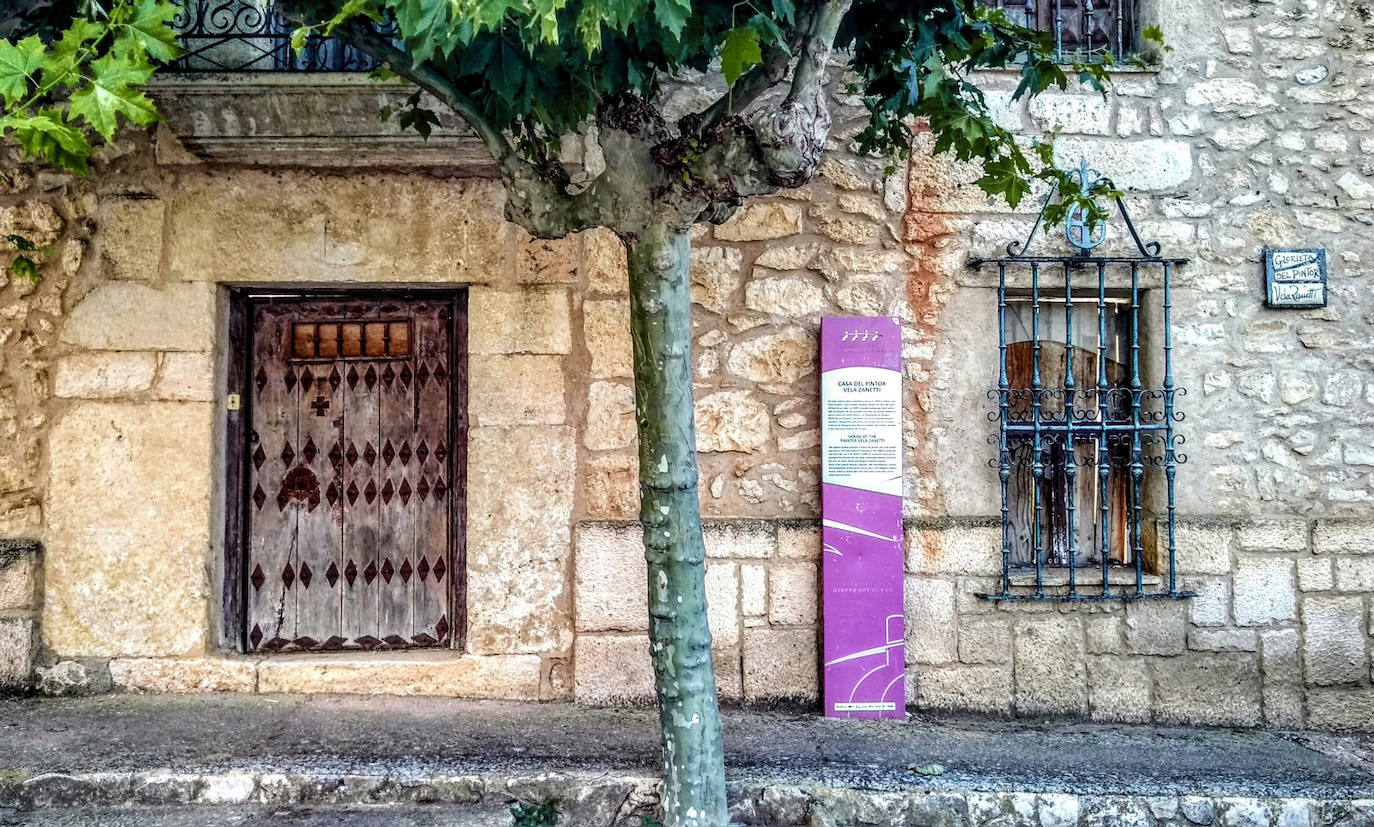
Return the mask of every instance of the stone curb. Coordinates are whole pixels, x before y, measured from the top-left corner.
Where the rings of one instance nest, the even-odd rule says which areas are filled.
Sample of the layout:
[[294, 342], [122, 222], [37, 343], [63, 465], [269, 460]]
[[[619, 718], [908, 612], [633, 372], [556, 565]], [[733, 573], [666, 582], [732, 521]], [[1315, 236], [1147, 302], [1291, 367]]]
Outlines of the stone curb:
[[[592, 827], [640, 827], [642, 816], [652, 813], [662, 788], [659, 779], [621, 773], [483, 773], [440, 775], [258, 772], [247, 770], [184, 772], [169, 770], [28, 775], [11, 771], [0, 776], [0, 808], [29, 809], [71, 807], [201, 805], [332, 806], [418, 804], [498, 806], [556, 800], [562, 824]], [[1374, 799], [1324, 800], [1274, 797], [1180, 796], [1093, 796], [1057, 793], [907, 790], [886, 792], [813, 784], [776, 784], [765, 781], [730, 784], [731, 818], [737, 824], [776, 827], [839, 827], [844, 824], [883, 827], [1184, 827], [1215, 825], [1229, 827], [1363, 827], [1374, 824]]]

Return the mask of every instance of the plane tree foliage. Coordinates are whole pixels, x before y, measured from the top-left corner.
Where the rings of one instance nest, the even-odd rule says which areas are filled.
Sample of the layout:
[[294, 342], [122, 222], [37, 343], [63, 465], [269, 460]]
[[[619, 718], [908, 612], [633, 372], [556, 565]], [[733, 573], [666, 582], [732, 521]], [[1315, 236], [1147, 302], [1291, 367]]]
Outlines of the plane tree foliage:
[[[1062, 60], [1049, 33], [1031, 30], [975, 0], [276, 0], [275, 7], [295, 23], [296, 48], [319, 36], [339, 37], [379, 61], [381, 78], [402, 77], [418, 90], [388, 116], [426, 136], [440, 119], [433, 107], [447, 107], [463, 119], [488, 150], [506, 188], [506, 216], [537, 238], [560, 238], [589, 228], [608, 228], [625, 244], [629, 264], [642, 524], [648, 569], [649, 637], [662, 730], [665, 824], [717, 827], [726, 823], [723, 758], [706, 607], [692, 399], [689, 257], [691, 225], [726, 221], [749, 198], [803, 185], [814, 175], [830, 139], [830, 103], [838, 91], [861, 99], [870, 119], [855, 139], [860, 150], [897, 160], [911, 150], [914, 129], [929, 129], [936, 151], [979, 166], [978, 187], [1016, 206], [1039, 180], [1061, 191], [1051, 221], [1075, 204], [1101, 215], [1075, 181], [1054, 166], [1050, 141], [1021, 139], [997, 123], [978, 81], [991, 69], [1014, 76], [1016, 100], [1079, 83], [1101, 91], [1109, 82], [1110, 60]], [[85, 175], [95, 147], [111, 140], [119, 125], [147, 126], [158, 116], [143, 88], [157, 66], [177, 56], [170, 0], [0, 0], [0, 132], [32, 158]], [[683, 83], [720, 91], [700, 110], [670, 121], [662, 108], [667, 91]], [[598, 145], [605, 167], [588, 173], [566, 167], [560, 145], [573, 134]], [[1158, 46], [1158, 30], [1145, 30], [1145, 41]]]

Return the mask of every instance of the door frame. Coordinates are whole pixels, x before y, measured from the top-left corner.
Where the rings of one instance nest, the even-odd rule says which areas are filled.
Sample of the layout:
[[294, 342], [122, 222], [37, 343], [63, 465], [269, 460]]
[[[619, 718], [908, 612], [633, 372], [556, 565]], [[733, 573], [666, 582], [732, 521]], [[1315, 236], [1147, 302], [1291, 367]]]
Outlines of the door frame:
[[[468, 291], [466, 287], [423, 288], [329, 287], [312, 289], [292, 288], [230, 287], [227, 342], [226, 393], [239, 395], [239, 410], [226, 410], [225, 444], [224, 561], [222, 580], [222, 641], [239, 653], [249, 652], [245, 616], [247, 596], [248, 491], [250, 452], [247, 436], [252, 418], [251, 388], [254, 308], [263, 303], [281, 304], [336, 300], [422, 300], [448, 302], [450, 309], [450, 391], [449, 444], [455, 446], [448, 459], [454, 505], [450, 517], [450, 572], [448, 603], [454, 628], [449, 647], [462, 652], [466, 647], [467, 617], [466, 521], [468, 433]], [[341, 653], [357, 655], [356, 649]]]

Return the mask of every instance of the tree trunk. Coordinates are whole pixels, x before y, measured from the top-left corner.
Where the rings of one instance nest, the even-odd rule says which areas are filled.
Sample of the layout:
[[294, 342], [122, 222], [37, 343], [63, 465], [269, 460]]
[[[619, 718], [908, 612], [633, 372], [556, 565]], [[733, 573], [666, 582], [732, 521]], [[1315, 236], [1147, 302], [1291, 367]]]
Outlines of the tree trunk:
[[697, 491], [698, 478], [693, 402], [689, 260], [689, 234], [658, 223], [628, 241], [642, 529], [647, 558], [651, 656], [654, 669], [664, 757], [664, 805], [667, 827], [723, 827], [727, 822], [722, 744], [705, 595], [705, 556]]

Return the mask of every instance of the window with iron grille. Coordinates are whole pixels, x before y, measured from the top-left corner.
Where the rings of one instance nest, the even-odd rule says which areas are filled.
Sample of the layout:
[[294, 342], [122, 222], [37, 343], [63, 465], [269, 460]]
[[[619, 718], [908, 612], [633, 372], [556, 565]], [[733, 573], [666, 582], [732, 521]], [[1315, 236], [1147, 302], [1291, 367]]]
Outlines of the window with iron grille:
[[1135, 53], [1138, 21], [1135, 0], [978, 0], [982, 5], [1003, 10], [1012, 21], [1054, 35], [1057, 55], [1061, 61], [1076, 59], [1093, 60], [1109, 54], [1112, 58], [1122, 58]]
[[[185, 52], [170, 68], [176, 72], [367, 72], [377, 67], [374, 60], [341, 40], [312, 36], [298, 54], [289, 42], [296, 26], [275, 10], [271, 0], [186, 0], [172, 23]], [[379, 33], [391, 35], [395, 29], [378, 28]]]
[[[1187, 459], [1178, 449], [1183, 440], [1174, 427], [1183, 417], [1174, 404], [1183, 391], [1175, 385], [1172, 362], [1170, 277], [1185, 260], [1163, 257], [1158, 243], [1142, 241], [1121, 198], [1115, 200], [1117, 214], [1135, 249], [1128, 255], [1104, 255], [1097, 252], [1109, 233], [1105, 222], [1092, 222], [1081, 209], [1070, 210], [1065, 233], [1076, 255], [1039, 255], [1031, 252], [1041, 220], [1024, 243], [1012, 242], [1005, 258], [974, 261], [974, 265], [998, 267], [998, 384], [994, 390], [997, 455], [991, 462], [998, 471], [1001, 493], [1003, 577], [999, 591], [985, 596], [995, 600], [1101, 600], [1187, 597], [1177, 583], [1175, 527], [1176, 468]], [[1085, 189], [1111, 185], [1083, 162], [1074, 175]]]

